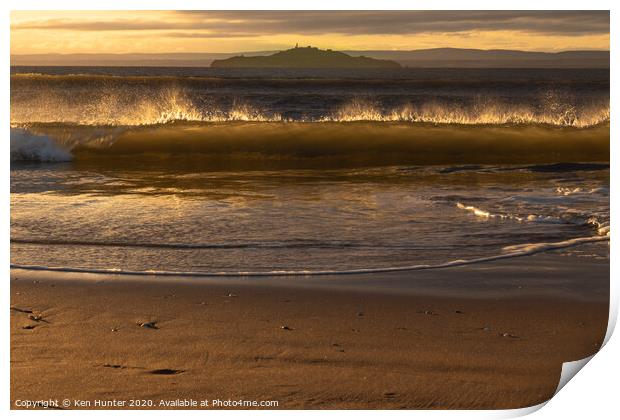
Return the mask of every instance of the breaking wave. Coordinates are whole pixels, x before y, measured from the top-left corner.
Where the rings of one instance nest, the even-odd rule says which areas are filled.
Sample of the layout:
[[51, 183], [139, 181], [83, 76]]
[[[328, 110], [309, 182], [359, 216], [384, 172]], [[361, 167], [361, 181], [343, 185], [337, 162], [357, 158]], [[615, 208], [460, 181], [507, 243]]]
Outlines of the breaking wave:
[[278, 112], [263, 109], [250, 103], [234, 101], [229, 107], [214, 106], [209, 104], [198, 104], [185, 93], [176, 89], [166, 89], [149, 96], [134, 96], [115, 92], [99, 97], [95, 95], [87, 102], [73, 101], [57, 94], [46, 94], [25, 100], [13, 99], [11, 103], [11, 126], [20, 126], [36, 123], [58, 123], [97, 126], [139, 126], [163, 124], [182, 121], [189, 122], [350, 122], [358, 121], [379, 122], [397, 122], [466, 125], [542, 125], [583, 128], [591, 127], [610, 122], [609, 101], [578, 107], [568, 104], [540, 105], [509, 104], [496, 100], [480, 100], [469, 105], [445, 103], [431, 101], [418, 104], [412, 103], [386, 108], [370, 100], [356, 98], [321, 116], [287, 118]]
[[11, 131], [12, 160], [59, 161], [73, 158], [146, 155], [162, 157], [183, 156], [204, 159], [205, 155], [262, 158], [345, 158], [363, 164], [496, 163], [532, 163], [609, 161], [609, 97], [599, 92], [585, 100], [550, 91], [540, 97], [514, 97], [509, 100], [501, 90], [490, 96], [445, 95], [441, 97], [390, 91], [391, 87], [424, 82], [387, 80], [372, 87], [381, 90], [368, 97], [354, 96], [363, 91], [358, 85], [352, 95], [347, 88], [348, 80], [236, 80], [162, 77], [72, 76], [12, 75], [11, 80], [11, 127], [20, 131]]
[[235, 122], [182, 122], [142, 126], [89, 126], [69, 124], [31, 124], [11, 131], [11, 160], [57, 161], [70, 159], [71, 154], [75, 160], [152, 159], [171, 161], [182, 158], [183, 162], [202, 162], [210, 159], [222, 162], [223, 157], [237, 161], [299, 161], [319, 163], [327, 165], [444, 164], [480, 163], [478, 164], [577, 162], [607, 162], [609, 158], [609, 126], [605, 124], [585, 129], [542, 125], [516, 125], [512, 126], [432, 124], [384, 121], [380, 122], [293, 122], [239, 121]]
[[44, 135], [39, 135], [30, 133], [24, 130], [16, 129], [11, 129], [10, 136], [10, 155], [11, 161], [28, 161], [51, 162], [58, 162], [69, 161], [73, 158], [72, 154], [49, 137]]
[[413, 104], [407, 104], [398, 108], [384, 110], [372, 101], [355, 99], [339, 109], [332, 115], [323, 118], [322, 121], [348, 122], [353, 121], [378, 121], [470, 125], [514, 125], [541, 124], [562, 127], [576, 127], [583, 128], [595, 126], [609, 121], [609, 107], [604, 105], [586, 107], [582, 109], [567, 105], [562, 107], [557, 106], [550, 109], [539, 110], [523, 105], [511, 105], [495, 101], [478, 103], [468, 107], [443, 104], [432, 102], [419, 105]]
[[11, 101], [11, 126], [22, 126], [34, 123], [59, 123], [89, 126], [140, 126], [164, 124], [178, 121], [195, 122], [254, 121], [281, 121], [282, 117], [276, 113], [266, 113], [246, 103], [235, 103], [227, 109], [196, 106], [187, 95], [175, 89], [167, 89], [150, 95], [138, 96], [128, 95], [122, 92], [111, 92], [103, 96], [94, 95], [87, 101], [74, 101], [59, 94], [49, 93], [25, 100], [15, 99]]
[[[608, 122], [610, 117], [608, 94], [600, 94], [600, 86], [593, 96], [577, 100], [573, 94], [552, 86], [530, 97], [506, 97], [510, 89], [521, 90], [524, 84], [505, 81], [502, 88], [491, 94], [480, 94], [485, 85], [480, 80], [475, 87], [477, 93], [453, 94], [464, 88], [461, 82], [447, 81], [448, 95], [431, 95], [424, 93], [429, 87], [436, 87], [440, 81], [390, 80], [354, 80], [272, 79], [268, 80], [197, 78], [80, 75], [62, 76], [17, 74], [11, 76], [11, 124], [52, 123], [105, 126], [134, 126], [160, 124], [178, 121], [195, 122], [225, 122], [242, 121], [349, 122], [353, 121], [396, 122], [472, 125], [491, 124], [543, 124], [561, 127], [589, 127]], [[389, 97], [397, 98], [396, 102], [390, 102]]]

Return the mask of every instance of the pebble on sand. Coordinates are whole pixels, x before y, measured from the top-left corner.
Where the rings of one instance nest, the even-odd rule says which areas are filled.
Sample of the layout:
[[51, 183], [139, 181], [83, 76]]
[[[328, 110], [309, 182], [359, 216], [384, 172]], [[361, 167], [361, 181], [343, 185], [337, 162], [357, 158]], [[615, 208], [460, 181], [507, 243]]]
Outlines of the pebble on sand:
[[519, 338], [518, 336], [505, 332], [503, 333], [499, 333], [500, 336], [510, 338]]
[[44, 318], [42, 314], [36, 314], [32, 313], [28, 315], [28, 317], [29, 319], [37, 322], [42, 321], [44, 321]]
[[418, 311], [418, 313], [422, 313], [428, 315], [436, 315], [438, 314], [431, 310], [426, 310], [422, 311]]

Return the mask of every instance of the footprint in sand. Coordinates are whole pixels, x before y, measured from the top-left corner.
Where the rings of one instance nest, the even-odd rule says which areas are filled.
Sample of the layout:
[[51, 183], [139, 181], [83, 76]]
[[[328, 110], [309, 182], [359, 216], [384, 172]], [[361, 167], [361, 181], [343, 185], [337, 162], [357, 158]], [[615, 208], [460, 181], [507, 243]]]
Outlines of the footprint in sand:
[[168, 369], [158, 369], [154, 370], [148, 371], [148, 373], [156, 375], [174, 375], [179, 374], [185, 372], [184, 370]]
[[32, 314], [33, 312], [33, 310], [28, 309], [24, 309], [12, 306], [12, 307], [9, 308], [14, 311], [23, 313]]
[[104, 364], [103, 367], [117, 369], [124, 369], [127, 367], [119, 364]]

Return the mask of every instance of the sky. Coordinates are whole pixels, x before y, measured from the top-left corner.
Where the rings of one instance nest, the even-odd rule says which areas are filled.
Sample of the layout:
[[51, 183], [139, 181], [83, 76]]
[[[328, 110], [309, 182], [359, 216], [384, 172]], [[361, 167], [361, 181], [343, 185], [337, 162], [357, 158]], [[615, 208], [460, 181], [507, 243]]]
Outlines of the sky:
[[11, 16], [11, 54], [60, 53], [146, 53], [201, 52], [223, 53], [279, 50], [291, 48], [297, 43], [338, 50], [407, 50], [444, 47], [490, 49], [513, 49], [531, 51], [609, 50], [609, 13], [605, 11], [12, 11]]

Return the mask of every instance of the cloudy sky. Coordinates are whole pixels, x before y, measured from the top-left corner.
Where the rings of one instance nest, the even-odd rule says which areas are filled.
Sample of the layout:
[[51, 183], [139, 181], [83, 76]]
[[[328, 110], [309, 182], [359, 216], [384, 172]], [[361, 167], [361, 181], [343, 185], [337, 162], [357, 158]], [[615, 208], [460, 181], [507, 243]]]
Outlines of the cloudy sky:
[[11, 54], [48, 53], [101, 53], [230, 52], [288, 49], [296, 43], [340, 50], [406, 50], [426, 48], [447, 47], [492, 49], [496, 48], [538, 51], [555, 51], [579, 49], [609, 49], [609, 12], [592, 11], [253, 11], [25, 11], [12, 11], [11, 16]]

